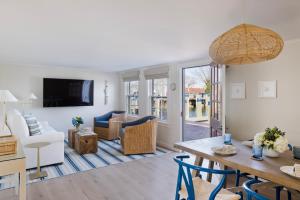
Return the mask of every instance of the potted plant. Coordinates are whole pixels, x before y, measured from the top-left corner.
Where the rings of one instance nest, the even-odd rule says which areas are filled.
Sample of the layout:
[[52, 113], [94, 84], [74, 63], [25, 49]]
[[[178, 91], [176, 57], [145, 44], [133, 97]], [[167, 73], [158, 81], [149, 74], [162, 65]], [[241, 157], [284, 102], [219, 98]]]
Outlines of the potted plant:
[[76, 129], [76, 131], [79, 131], [80, 125], [83, 124], [84, 124], [82, 117], [78, 116], [72, 118], [72, 123], [73, 125]]
[[265, 132], [257, 133], [254, 138], [254, 144], [257, 145], [262, 146], [263, 148], [263, 153], [265, 156], [272, 157], [278, 157], [280, 153], [282, 153], [287, 150], [288, 150], [288, 141], [286, 137], [285, 136], [285, 132], [284, 132], [280, 130], [276, 127], [272, 128], [266, 128]]

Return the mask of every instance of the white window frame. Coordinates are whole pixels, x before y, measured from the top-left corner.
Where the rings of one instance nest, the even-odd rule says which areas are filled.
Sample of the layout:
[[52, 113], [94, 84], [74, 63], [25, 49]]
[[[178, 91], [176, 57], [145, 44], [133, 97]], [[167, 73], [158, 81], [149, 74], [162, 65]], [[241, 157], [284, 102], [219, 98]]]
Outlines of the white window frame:
[[[139, 115], [140, 110], [139, 97], [140, 99], [139, 94], [140, 81], [139, 80], [135, 80], [135, 81], [128, 81], [124, 82], [125, 92], [125, 99], [126, 105], [125, 105], [127, 113], [128, 113], [128, 115], [136, 116]], [[131, 113], [130, 110], [131, 105], [130, 103], [131, 101], [129, 100], [133, 97], [137, 98], [137, 105], [138, 113], [136, 114]], [[131, 94], [130, 93], [130, 84], [131, 82], [135, 82], [136, 81], [138, 84], [138, 93], [137, 95]]]
[[[165, 99], [167, 103], [167, 112], [166, 119], [162, 119], [162, 112], [160, 112], [160, 116], [156, 116], [159, 121], [163, 122], [167, 122], [168, 118], [168, 89], [169, 91], [168, 85], [169, 79], [167, 78], [154, 78], [156, 79], [152, 79], [148, 80], [149, 90], [149, 109], [150, 107], [149, 111], [151, 115], [153, 115], [152, 106], [153, 98], [160, 99]], [[153, 95], [154, 91], [153, 92], [154, 88], [154, 80], [158, 80], [161, 79], [167, 79], [167, 95], [165, 96], [159, 96], [161, 95], [155, 96]]]

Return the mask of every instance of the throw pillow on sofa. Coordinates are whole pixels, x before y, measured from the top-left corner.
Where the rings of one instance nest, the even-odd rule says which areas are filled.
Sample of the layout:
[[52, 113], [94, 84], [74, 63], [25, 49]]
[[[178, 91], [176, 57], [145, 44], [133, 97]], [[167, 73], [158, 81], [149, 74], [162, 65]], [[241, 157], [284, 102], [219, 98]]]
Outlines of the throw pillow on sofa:
[[39, 135], [41, 134], [41, 128], [39, 123], [36, 118], [36, 117], [31, 114], [25, 114], [24, 116], [24, 120], [25, 119], [29, 130], [29, 134], [30, 136]]

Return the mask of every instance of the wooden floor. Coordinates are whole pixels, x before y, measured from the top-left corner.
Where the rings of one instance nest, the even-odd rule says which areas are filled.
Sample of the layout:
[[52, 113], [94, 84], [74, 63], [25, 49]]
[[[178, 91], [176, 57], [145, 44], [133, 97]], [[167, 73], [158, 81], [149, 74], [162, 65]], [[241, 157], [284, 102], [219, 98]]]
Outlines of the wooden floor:
[[[163, 200], [174, 199], [174, 194], [176, 182], [177, 167], [175, 162], [171, 158], [176, 154], [166, 154], [166, 155], [143, 159], [109, 166], [71, 175], [53, 179], [41, 183], [35, 183], [27, 185], [27, 199], [30, 200], [127, 200], [146, 200], [161, 199]], [[9, 189], [9, 190], [0, 191], [0, 200], [17, 200], [13, 190]]]
[[[177, 168], [176, 163], [171, 159], [177, 154], [173, 153], [165, 155], [142, 159], [138, 160], [96, 169], [89, 171], [53, 179], [38, 183], [29, 184], [27, 187], [27, 200], [128, 200], [169, 200], [174, 199], [175, 189], [177, 174]], [[17, 197], [12, 189], [7, 189], [9, 190], [0, 191], [0, 200], [17, 200]], [[270, 199], [274, 199], [274, 190], [267, 191], [260, 191], [269, 196]], [[286, 196], [282, 196], [282, 200], [286, 200]], [[232, 177], [228, 185], [233, 182]], [[293, 198], [298, 199], [299, 197]]]

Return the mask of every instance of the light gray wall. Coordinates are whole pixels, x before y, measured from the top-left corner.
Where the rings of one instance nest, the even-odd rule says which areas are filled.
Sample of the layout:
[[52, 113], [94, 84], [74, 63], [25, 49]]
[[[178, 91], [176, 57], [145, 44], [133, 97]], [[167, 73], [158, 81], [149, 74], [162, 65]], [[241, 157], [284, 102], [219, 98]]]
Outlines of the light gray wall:
[[[299, 126], [300, 114], [299, 102], [300, 98], [300, 40], [286, 42], [283, 51], [276, 59], [269, 61], [255, 64], [239, 66], [232, 66], [228, 68], [226, 72], [227, 78], [227, 95], [226, 100], [227, 104], [226, 109], [226, 125], [229, 129], [228, 132], [232, 132], [236, 138], [243, 139], [252, 139], [255, 133], [263, 131], [267, 127], [277, 126], [287, 132], [287, 136], [291, 144], [295, 144], [300, 145], [300, 130]], [[257, 81], [267, 81], [269, 80], [277, 80], [277, 98], [275, 99], [258, 98], [258, 90]], [[235, 100], [230, 98], [230, 83], [235, 82], [240, 82], [245, 80], [246, 84], [246, 100]]]
[[[0, 89], [9, 89], [19, 100], [26, 98], [32, 91], [38, 98], [38, 100], [34, 101], [32, 105], [25, 106], [25, 109], [33, 113], [41, 121], [48, 121], [55, 129], [66, 132], [68, 128], [72, 127], [71, 118], [78, 115], [82, 116], [85, 122], [85, 126], [93, 126], [93, 117], [115, 109], [119, 109], [119, 81], [117, 73], [103, 73], [98, 71], [59, 67], [14, 66], [2, 65], [0, 68]], [[83, 79], [94, 80], [94, 106], [78, 107], [67, 107], [47, 108], [43, 108], [43, 77], [54, 78], [60, 78]], [[108, 104], [104, 106], [104, 81], [107, 80], [109, 85], [108, 90], [109, 91]], [[14, 108], [23, 109], [20, 103], [16, 104], [8, 104], [9, 109]]]

